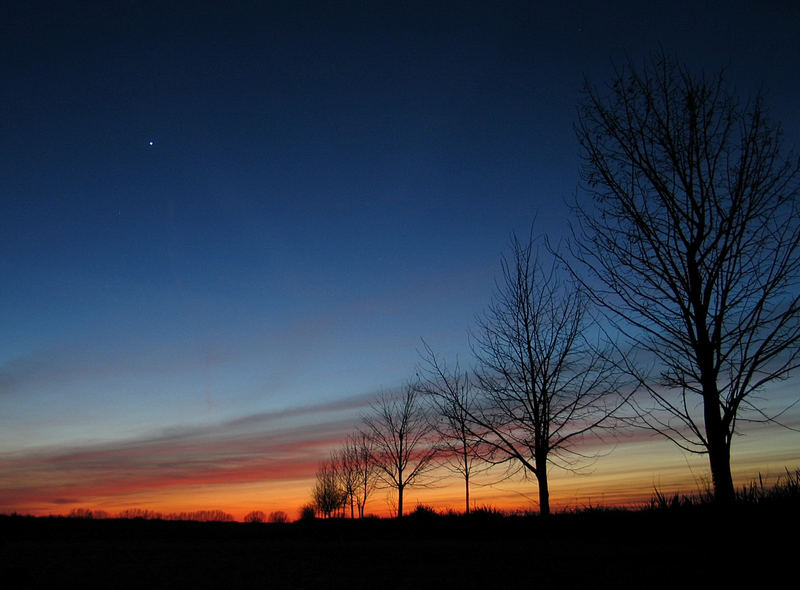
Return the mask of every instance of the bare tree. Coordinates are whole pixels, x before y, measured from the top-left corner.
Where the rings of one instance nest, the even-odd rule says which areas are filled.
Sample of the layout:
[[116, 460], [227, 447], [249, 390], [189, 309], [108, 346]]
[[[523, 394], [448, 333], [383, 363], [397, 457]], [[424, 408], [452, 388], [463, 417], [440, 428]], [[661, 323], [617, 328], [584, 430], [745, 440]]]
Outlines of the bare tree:
[[373, 458], [374, 452], [373, 443], [369, 436], [361, 432], [357, 432], [349, 437], [345, 443], [345, 452], [349, 455], [352, 467], [355, 472], [355, 483], [353, 496], [357, 507], [359, 518], [364, 518], [366, 502], [376, 485], [377, 481], [377, 472]]
[[404, 493], [407, 487], [419, 485], [422, 477], [432, 466], [436, 451], [428, 436], [428, 423], [426, 414], [419, 402], [417, 388], [409, 383], [399, 396], [384, 394], [374, 406], [372, 414], [363, 418], [367, 434], [373, 445], [372, 459], [379, 476], [386, 486], [397, 490], [397, 516], [402, 518]]
[[439, 389], [438, 395], [447, 405], [452, 404], [465, 414], [471, 435], [479, 441], [482, 458], [491, 464], [508, 466], [512, 472], [521, 471], [535, 475], [538, 484], [540, 513], [546, 515], [550, 513], [548, 465], [574, 470], [587, 455], [576, 450], [576, 444], [590, 435], [599, 435], [599, 430], [613, 427], [612, 419], [625, 400], [618, 393], [619, 384], [614, 381], [613, 365], [590, 340], [594, 326], [587, 313], [586, 299], [576, 285], [561, 279], [555, 262], [547, 269], [534, 257], [532, 236], [524, 246], [515, 236], [512, 240], [513, 257], [502, 261], [502, 279], [495, 299], [480, 322], [473, 343], [479, 397], [471, 407], [459, 399], [455, 384]]
[[331, 462], [323, 462], [317, 470], [315, 486], [312, 491], [312, 495], [313, 503], [318, 512], [322, 514], [325, 518], [329, 518], [342, 508], [346, 500], [346, 496], [345, 491], [341, 488], [334, 468]]
[[259, 510], [255, 510], [248, 513], [244, 516], [244, 523], [263, 523], [267, 521], [267, 517], [265, 513]]
[[280, 524], [287, 523], [289, 520], [288, 514], [284, 511], [278, 510], [269, 513], [267, 520], [270, 523], [276, 524]]
[[708, 454], [716, 499], [726, 504], [735, 498], [730, 466], [731, 441], [741, 418], [772, 419], [752, 394], [770, 382], [787, 377], [798, 365], [800, 256], [800, 213], [798, 209], [798, 162], [781, 156], [781, 128], [768, 120], [760, 97], [741, 108], [725, 86], [722, 73], [713, 78], [698, 76], [660, 54], [637, 71], [631, 64], [622, 69], [603, 93], [587, 85], [576, 131], [583, 149], [584, 178], [593, 200], [576, 206], [579, 221], [573, 254], [582, 262], [594, 299], [655, 371], [649, 372], [645, 363], [630, 359], [626, 367], [646, 388], [653, 403], [639, 408], [644, 423], [688, 451]]
[[344, 495], [344, 504], [350, 506], [350, 518], [354, 518], [355, 514], [355, 499], [357, 490], [359, 486], [359, 481], [358, 456], [348, 443], [331, 453], [330, 461], [338, 486]]
[[331, 454], [330, 464], [333, 468], [339, 486], [343, 491], [346, 497], [345, 502], [350, 508], [350, 517], [355, 518], [356, 509], [359, 517], [363, 518], [366, 501], [375, 486], [377, 477], [376, 468], [373, 460], [372, 441], [363, 433], [359, 432], [348, 436], [344, 444]]
[[463, 478], [465, 489], [465, 513], [470, 514], [470, 488], [471, 476], [484, 465], [479, 456], [480, 437], [473, 434], [474, 427], [469, 417], [477, 410], [475, 394], [470, 377], [469, 372], [461, 370], [458, 362], [450, 372], [446, 365], [437, 358], [431, 348], [423, 340], [422, 365], [423, 378], [419, 388], [432, 400], [434, 411], [431, 420], [432, 428], [437, 432], [445, 466]]

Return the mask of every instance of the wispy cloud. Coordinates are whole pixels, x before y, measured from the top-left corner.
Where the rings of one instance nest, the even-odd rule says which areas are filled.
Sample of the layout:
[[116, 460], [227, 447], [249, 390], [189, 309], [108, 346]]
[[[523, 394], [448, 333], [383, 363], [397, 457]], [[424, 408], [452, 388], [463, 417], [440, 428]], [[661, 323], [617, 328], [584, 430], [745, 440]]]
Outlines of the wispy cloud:
[[111, 346], [100, 349], [84, 342], [75, 342], [71, 346], [38, 349], [20, 357], [9, 359], [0, 365], [0, 394], [30, 393], [40, 389], [56, 389], [65, 384], [77, 381], [91, 381], [108, 377], [167, 374], [196, 367], [203, 367], [221, 362], [224, 358], [219, 351], [173, 345], [168, 348], [162, 345], [135, 349]]
[[374, 398], [374, 394], [363, 394], [312, 405], [249, 415], [212, 425], [170, 428], [138, 438], [66, 448], [43, 448], [27, 452], [0, 454], [0, 509], [7, 511], [30, 505], [62, 504], [87, 498], [131, 495], [144, 492], [155, 493], [170, 488], [199, 485], [289, 481], [312, 477], [317, 465], [354, 427], [358, 410], [366, 408]]

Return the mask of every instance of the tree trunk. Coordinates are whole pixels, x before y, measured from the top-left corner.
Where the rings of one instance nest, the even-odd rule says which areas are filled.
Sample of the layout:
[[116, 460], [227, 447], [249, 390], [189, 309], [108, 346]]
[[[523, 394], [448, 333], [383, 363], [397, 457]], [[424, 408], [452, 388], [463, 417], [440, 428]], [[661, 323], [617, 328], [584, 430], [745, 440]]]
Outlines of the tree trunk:
[[470, 514], [469, 483], [469, 474], [468, 471], [465, 475], [465, 514]]
[[732, 479], [730, 464], [730, 450], [729, 446], [726, 442], [724, 432], [713, 432], [707, 427], [709, 461], [714, 491], [714, 501], [721, 505], [728, 505], [733, 504], [735, 497], [735, 491]]
[[403, 498], [404, 486], [398, 486], [398, 506], [397, 517], [400, 518], [403, 516]]
[[542, 458], [536, 456], [536, 465], [537, 469], [535, 474], [538, 482], [539, 493], [540, 515], [542, 516], [546, 516], [550, 514], [548, 481], [547, 476], [547, 462], [546, 457]]
[[731, 505], [735, 499], [735, 493], [730, 466], [730, 449], [726, 430], [721, 419], [719, 407], [719, 395], [715, 382], [704, 384], [704, 418], [708, 453], [714, 491], [714, 501], [721, 505]]
[[709, 449], [709, 458], [713, 484], [714, 488], [714, 499], [718, 504], [727, 505], [733, 504], [735, 497], [735, 490], [733, 484], [730, 466], [730, 450], [723, 443], [722, 447], [713, 453]]

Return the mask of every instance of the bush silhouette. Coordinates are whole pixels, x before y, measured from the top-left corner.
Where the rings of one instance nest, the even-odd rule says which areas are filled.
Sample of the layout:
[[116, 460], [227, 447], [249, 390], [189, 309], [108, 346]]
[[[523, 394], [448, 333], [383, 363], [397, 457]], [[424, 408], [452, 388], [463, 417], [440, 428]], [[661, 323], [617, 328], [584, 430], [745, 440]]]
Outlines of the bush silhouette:
[[313, 505], [307, 504], [302, 507], [300, 511], [300, 520], [312, 520], [316, 518], [316, 510]]
[[280, 511], [274, 511], [270, 513], [268, 518], [268, 522], [273, 523], [286, 523], [289, 519], [287, 513], [279, 510]]
[[266, 521], [266, 514], [262, 511], [258, 510], [256, 511], [252, 511], [245, 515], [244, 520], [245, 523], [262, 523]]

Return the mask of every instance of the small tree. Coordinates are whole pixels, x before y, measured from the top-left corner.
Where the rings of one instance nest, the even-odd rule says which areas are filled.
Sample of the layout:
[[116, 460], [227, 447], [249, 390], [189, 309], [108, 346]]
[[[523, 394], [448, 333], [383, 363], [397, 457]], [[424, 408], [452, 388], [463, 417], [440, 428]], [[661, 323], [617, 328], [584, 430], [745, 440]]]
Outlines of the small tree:
[[284, 511], [277, 510], [279, 511], [273, 511], [269, 513], [268, 520], [269, 523], [273, 523], [280, 524], [288, 522], [288, 514]]
[[91, 509], [83, 508], [74, 508], [69, 511], [68, 517], [71, 518], [94, 519], [94, 513]]
[[244, 523], [262, 523], [266, 522], [266, 514], [262, 511], [258, 510], [256, 511], [252, 511], [246, 514], [244, 518]]
[[359, 432], [348, 436], [344, 444], [332, 455], [332, 459], [340, 486], [345, 491], [350, 509], [350, 515], [353, 519], [357, 510], [359, 518], [363, 518], [366, 502], [375, 486], [377, 478], [376, 468], [373, 459], [373, 445], [369, 437], [363, 433]]
[[366, 502], [377, 484], [378, 474], [373, 458], [374, 454], [374, 445], [369, 436], [362, 432], [358, 432], [351, 437], [348, 444], [352, 445], [353, 450], [357, 458], [358, 478], [358, 484], [356, 488], [356, 501], [360, 518], [364, 518]]
[[340, 486], [333, 465], [329, 462], [322, 463], [317, 472], [315, 485], [312, 491], [312, 497], [314, 505], [318, 512], [322, 514], [325, 518], [329, 518], [337, 512], [344, 504], [346, 497], [344, 490]]
[[645, 424], [687, 451], [708, 454], [716, 500], [727, 504], [735, 498], [730, 466], [731, 444], [739, 419], [775, 419], [753, 394], [771, 382], [788, 377], [800, 362], [800, 210], [798, 204], [800, 162], [781, 155], [781, 129], [768, 120], [760, 97], [741, 108], [725, 86], [722, 74], [712, 78], [698, 76], [660, 55], [638, 71], [630, 65], [622, 70], [604, 93], [587, 86], [576, 131], [583, 149], [584, 172], [592, 202], [579, 204], [574, 254], [588, 273], [583, 282], [645, 362], [629, 361], [625, 367], [649, 392], [652, 405], [638, 407]]
[[163, 517], [162, 513], [146, 509], [132, 508], [123, 510], [119, 514], [119, 518], [126, 519], [138, 519], [149, 520], [162, 519]]
[[307, 521], [312, 520], [316, 518], [316, 508], [314, 504], [311, 503], [304, 505], [300, 508], [299, 519], [302, 521]]
[[349, 445], [345, 444], [331, 454], [330, 462], [334, 471], [338, 486], [342, 491], [344, 495], [344, 502], [345, 506], [349, 505], [350, 511], [350, 518], [355, 518], [355, 513], [356, 495], [359, 485], [358, 456], [353, 448]]
[[373, 445], [372, 461], [380, 477], [386, 486], [397, 490], [397, 516], [402, 517], [405, 488], [420, 484], [423, 476], [431, 467], [436, 451], [428, 435], [428, 423], [426, 413], [419, 403], [417, 388], [409, 383], [399, 396], [384, 394], [374, 406], [372, 414], [364, 417], [366, 433]]

